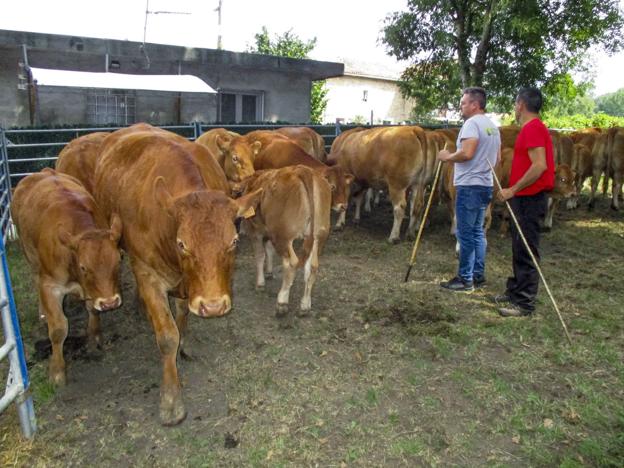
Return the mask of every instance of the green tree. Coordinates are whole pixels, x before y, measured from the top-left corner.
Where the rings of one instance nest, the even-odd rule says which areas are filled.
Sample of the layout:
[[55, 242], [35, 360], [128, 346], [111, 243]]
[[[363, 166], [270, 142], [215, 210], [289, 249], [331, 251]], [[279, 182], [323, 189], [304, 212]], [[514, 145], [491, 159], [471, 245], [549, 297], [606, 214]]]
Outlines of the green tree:
[[461, 88], [468, 86], [484, 86], [496, 102], [509, 107], [518, 87], [530, 85], [543, 86], [559, 79], [580, 65], [588, 48], [592, 46], [600, 46], [609, 53], [619, 50], [623, 44], [624, 17], [619, 8], [618, 0], [409, 0], [406, 11], [396, 12], [387, 17], [383, 32], [383, 41], [387, 45], [389, 54], [401, 60], [411, 60], [412, 64], [403, 74], [400, 86], [404, 95], [416, 98], [422, 111], [445, 107], [450, 103], [457, 102]]
[[[308, 58], [308, 54], [313, 50], [316, 45], [316, 38], [306, 41], [302, 40], [290, 30], [280, 35], [276, 35], [273, 41], [270, 37], [267, 28], [263, 26], [261, 32], [255, 35], [255, 46], [248, 47], [248, 52], [300, 59]], [[320, 81], [314, 81], [311, 88], [310, 113], [310, 122], [320, 124], [328, 102], [327, 96], [328, 90], [325, 85], [325, 80]]]
[[575, 83], [569, 74], [563, 74], [556, 77], [547, 83], [544, 89], [544, 93], [547, 98], [545, 105], [545, 111], [547, 111], [553, 116], [571, 116], [577, 114], [589, 116], [593, 114], [596, 107], [596, 103], [589, 93], [593, 88], [593, 82], [587, 82]]
[[624, 87], [615, 92], [603, 95], [596, 98], [596, 102], [598, 111], [599, 111], [612, 116], [624, 117]]

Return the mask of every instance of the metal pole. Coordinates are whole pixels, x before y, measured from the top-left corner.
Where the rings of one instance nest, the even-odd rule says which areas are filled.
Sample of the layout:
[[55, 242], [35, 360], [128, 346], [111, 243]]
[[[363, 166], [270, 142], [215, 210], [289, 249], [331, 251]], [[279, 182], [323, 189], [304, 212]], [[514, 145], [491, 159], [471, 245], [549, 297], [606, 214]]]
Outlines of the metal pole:
[[[422, 220], [420, 224], [419, 229], [415, 243], [412, 252], [409, 264], [408, 269], [405, 276], [404, 282], [407, 282], [412, 268], [415, 262], [415, 260], [420, 241], [424, 227], [432, 201], [436, 188], [441, 171], [442, 161], [440, 160], [437, 165], [435, 174], [431, 190], [429, 197]], [[446, 150], [446, 144], [445, 147]]]
[[[565, 323], [560, 312], [556, 302], [552, 294], [538, 263], [521, 229], [517, 219], [507, 200], [505, 200], [505, 204], [518, 231], [525, 247], [531, 258], [536, 268], [548, 294], [560, 321], [565, 333], [565, 335], [569, 343], [572, 344], [572, 341]], [[502, 190], [502, 187], [492, 165], [488, 159], [486, 159], [499, 189]]]

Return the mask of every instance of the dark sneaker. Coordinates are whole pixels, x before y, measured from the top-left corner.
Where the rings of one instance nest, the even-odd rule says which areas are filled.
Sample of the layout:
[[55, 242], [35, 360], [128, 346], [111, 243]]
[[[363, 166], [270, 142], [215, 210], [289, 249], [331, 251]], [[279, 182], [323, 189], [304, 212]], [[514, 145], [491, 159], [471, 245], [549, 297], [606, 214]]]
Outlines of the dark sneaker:
[[511, 297], [507, 294], [501, 294], [499, 295], [493, 296], [492, 299], [494, 303], [500, 306], [505, 306], [511, 303]]
[[452, 291], [459, 292], [469, 292], [474, 291], [474, 286], [472, 282], [468, 283], [463, 281], [460, 277], [455, 277], [449, 281], [441, 282], [440, 285], [441, 287]]
[[503, 317], [525, 317], [533, 315], [533, 310], [524, 309], [517, 305], [512, 303], [511, 303], [505, 307], [499, 308], [498, 313]]
[[473, 280], [474, 286], [476, 288], [480, 288], [485, 286], [486, 284], [486, 280], [485, 276], [481, 276], [477, 277], [475, 276]]

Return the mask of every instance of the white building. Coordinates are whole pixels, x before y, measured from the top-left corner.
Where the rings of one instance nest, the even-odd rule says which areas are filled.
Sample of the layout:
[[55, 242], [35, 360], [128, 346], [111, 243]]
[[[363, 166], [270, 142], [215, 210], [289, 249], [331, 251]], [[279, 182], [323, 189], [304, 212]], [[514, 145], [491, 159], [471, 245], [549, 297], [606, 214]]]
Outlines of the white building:
[[379, 124], [384, 123], [399, 123], [410, 119], [410, 114], [415, 101], [403, 99], [397, 84], [402, 71], [402, 66], [391, 66], [353, 61], [349, 59], [341, 60], [345, 65], [344, 76], [327, 79], [328, 96], [328, 104], [324, 114], [323, 122], [330, 123], [340, 119], [344, 122], [371, 123]]

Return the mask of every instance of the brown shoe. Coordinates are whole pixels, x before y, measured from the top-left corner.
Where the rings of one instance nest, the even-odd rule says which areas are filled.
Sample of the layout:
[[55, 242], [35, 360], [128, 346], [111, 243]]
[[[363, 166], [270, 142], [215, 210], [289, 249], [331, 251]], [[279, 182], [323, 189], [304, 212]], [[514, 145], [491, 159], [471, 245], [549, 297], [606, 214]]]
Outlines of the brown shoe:
[[533, 310], [524, 309], [517, 305], [512, 303], [509, 304], [509, 305], [498, 309], [499, 314], [503, 317], [529, 317], [533, 314]]

